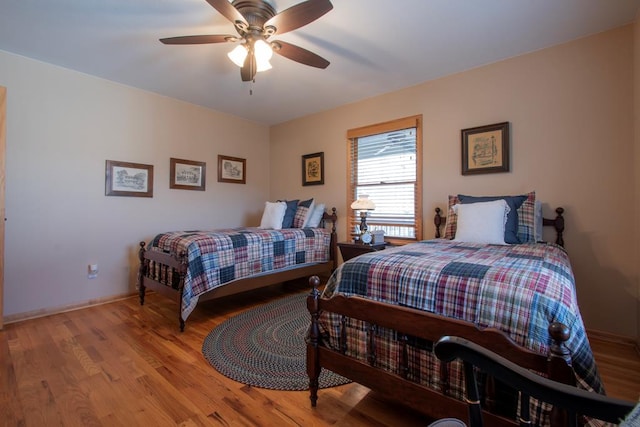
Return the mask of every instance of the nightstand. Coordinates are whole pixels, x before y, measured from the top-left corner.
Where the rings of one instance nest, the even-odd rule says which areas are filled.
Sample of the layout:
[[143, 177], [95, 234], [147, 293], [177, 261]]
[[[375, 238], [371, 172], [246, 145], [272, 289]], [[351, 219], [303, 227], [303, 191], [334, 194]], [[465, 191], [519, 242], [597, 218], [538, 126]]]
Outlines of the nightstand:
[[366, 253], [378, 251], [382, 250], [386, 248], [386, 243], [374, 244], [368, 244], [348, 242], [341, 242], [336, 245], [339, 247], [342, 257], [345, 262], [353, 258]]

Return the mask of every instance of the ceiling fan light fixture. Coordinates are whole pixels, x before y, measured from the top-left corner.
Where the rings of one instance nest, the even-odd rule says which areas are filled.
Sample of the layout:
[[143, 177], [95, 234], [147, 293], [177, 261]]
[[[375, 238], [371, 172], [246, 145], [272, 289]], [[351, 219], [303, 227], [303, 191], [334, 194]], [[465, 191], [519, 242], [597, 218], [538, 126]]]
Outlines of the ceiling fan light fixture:
[[230, 52], [227, 55], [231, 61], [239, 67], [243, 67], [248, 51], [244, 45], [241, 44], [237, 46]]
[[272, 67], [269, 61], [273, 55], [273, 51], [270, 45], [261, 39], [254, 42], [254, 53], [256, 61], [256, 72], [266, 71], [272, 68]]
[[265, 71], [272, 68], [270, 61], [274, 51], [281, 56], [305, 65], [323, 69], [329, 65], [329, 61], [301, 47], [278, 40], [268, 41], [270, 37], [287, 33], [313, 22], [334, 8], [330, 0], [304, 0], [280, 12], [270, 4], [274, 0], [207, 0], [205, 1], [234, 25], [237, 35], [211, 34], [161, 38], [160, 42], [167, 45], [192, 45], [216, 43], [240, 43], [232, 51], [227, 54], [231, 61], [239, 67], [242, 81], [253, 81], [257, 72]]
[[273, 67], [272, 66], [268, 60], [260, 60], [256, 59], [256, 72], [261, 72], [269, 70]]
[[268, 62], [271, 58], [273, 54], [273, 51], [271, 47], [268, 43], [261, 39], [254, 42], [254, 50], [257, 62], [264, 61]]

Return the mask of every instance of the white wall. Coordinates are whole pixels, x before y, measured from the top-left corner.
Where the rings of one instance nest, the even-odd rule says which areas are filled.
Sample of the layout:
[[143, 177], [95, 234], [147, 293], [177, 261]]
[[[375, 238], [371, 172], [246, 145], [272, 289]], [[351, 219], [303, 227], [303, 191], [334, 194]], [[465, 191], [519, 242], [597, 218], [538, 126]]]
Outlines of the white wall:
[[[638, 239], [636, 198], [633, 129], [633, 25], [621, 28], [475, 69], [279, 125], [271, 128], [271, 196], [294, 193], [317, 196], [344, 215], [347, 208], [347, 180], [346, 131], [350, 129], [418, 114], [423, 114], [424, 180], [423, 204], [425, 237], [433, 236], [433, 215], [435, 207], [445, 208], [448, 194], [519, 194], [535, 190], [547, 216], [554, 216], [554, 208], [561, 205], [566, 211], [566, 245], [576, 277], [579, 304], [587, 327], [631, 337], [638, 337], [638, 260], [634, 253]], [[505, 121], [512, 123], [511, 172], [462, 177], [460, 130]], [[320, 188], [301, 188], [298, 183], [299, 169], [282, 167], [297, 162], [303, 153], [325, 151], [326, 184]], [[345, 221], [340, 224], [341, 239], [346, 237]]]
[[[0, 85], [7, 87], [6, 222], [4, 293], [4, 314], [8, 317], [65, 307], [134, 292], [138, 242], [166, 230], [258, 225], [269, 187], [269, 165], [262, 160], [269, 155], [269, 131], [266, 126], [104, 80], [0, 51]], [[105, 163], [107, 159], [155, 165], [154, 198], [105, 197]], [[169, 161], [171, 157], [207, 162], [206, 192], [169, 189]], [[217, 154], [247, 158], [247, 185], [217, 182]], [[92, 280], [87, 279], [87, 265], [99, 264], [99, 277]]]

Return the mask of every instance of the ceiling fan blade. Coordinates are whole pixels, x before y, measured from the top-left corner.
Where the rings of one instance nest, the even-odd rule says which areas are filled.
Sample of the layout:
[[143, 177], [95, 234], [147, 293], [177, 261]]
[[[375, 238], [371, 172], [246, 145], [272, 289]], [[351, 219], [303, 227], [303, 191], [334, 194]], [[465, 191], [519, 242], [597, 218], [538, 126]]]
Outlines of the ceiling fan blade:
[[235, 25], [240, 28], [241, 27], [245, 29], [248, 28], [248, 24], [246, 20], [242, 14], [227, 0], [206, 0], [211, 6]]
[[241, 69], [241, 77], [242, 81], [251, 81], [254, 79], [256, 72], [256, 65], [255, 56], [250, 52], [245, 59], [244, 65]]
[[191, 36], [182, 36], [166, 38], [159, 39], [162, 43], [172, 45], [200, 44], [218, 43], [237, 40], [237, 37], [229, 35], [195, 35]]
[[298, 46], [288, 43], [280, 41], [273, 41], [271, 44], [274, 52], [279, 54], [287, 58], [305, 65], [307, 65], [318, 68], [327, 68], [330, 62], [316, 54]]
[[264, 28], [272, 26], [276, 28], [276, 34], [282, 34], [297, 29], [314, 21], [330, 11], [334, 7], [329, 0], [307, 0], [307, 1], [297, 4], [275, 15], [264, 24]]

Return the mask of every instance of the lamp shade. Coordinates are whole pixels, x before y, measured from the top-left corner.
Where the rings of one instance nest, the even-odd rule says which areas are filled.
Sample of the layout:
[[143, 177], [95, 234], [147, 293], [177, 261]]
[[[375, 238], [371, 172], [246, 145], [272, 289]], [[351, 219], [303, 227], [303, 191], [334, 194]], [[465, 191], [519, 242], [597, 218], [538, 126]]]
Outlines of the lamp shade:
[[358, 210], [374, 210], [376, 206], [372, 200], [370, 200], [368, 195], [360, 195], [357, 200], [352, 203], [351, 205], [351, 209]]
[[248, 53], [247, 48], [243, 45], [237, 45], [232, 51], [228, 53], [228, 56], [234, 64], [235, 64], [239, 67], [243, 67], [245, 59]]

